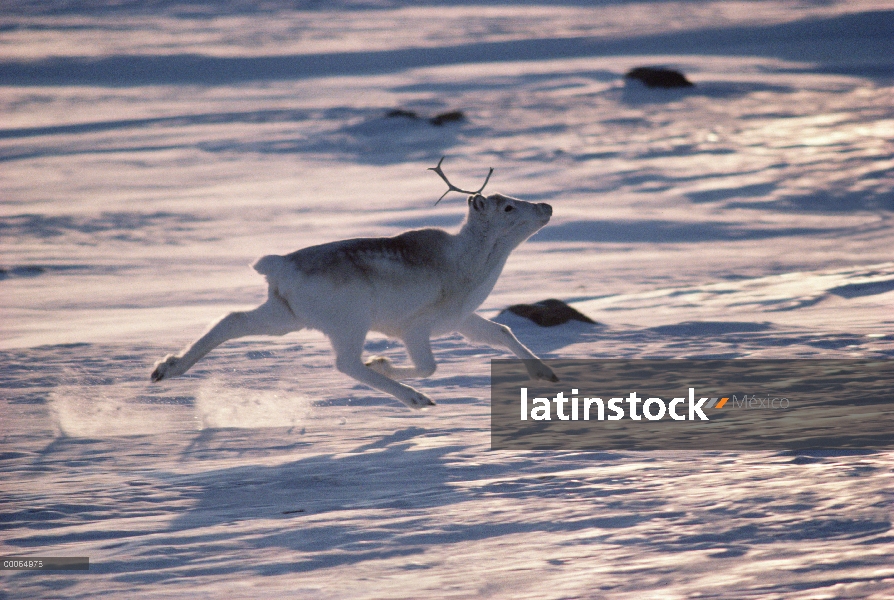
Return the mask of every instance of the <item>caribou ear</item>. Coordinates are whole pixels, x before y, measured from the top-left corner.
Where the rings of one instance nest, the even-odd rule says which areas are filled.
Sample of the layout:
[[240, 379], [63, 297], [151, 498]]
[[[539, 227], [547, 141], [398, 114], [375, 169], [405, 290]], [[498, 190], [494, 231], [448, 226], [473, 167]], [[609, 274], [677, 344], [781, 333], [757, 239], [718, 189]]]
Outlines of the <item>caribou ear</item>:
[[485, 204], [485, 198], [480, 194], [476, 194], [469, 197], [469, 202], [473, 209], [480, 212], [484, 208]]

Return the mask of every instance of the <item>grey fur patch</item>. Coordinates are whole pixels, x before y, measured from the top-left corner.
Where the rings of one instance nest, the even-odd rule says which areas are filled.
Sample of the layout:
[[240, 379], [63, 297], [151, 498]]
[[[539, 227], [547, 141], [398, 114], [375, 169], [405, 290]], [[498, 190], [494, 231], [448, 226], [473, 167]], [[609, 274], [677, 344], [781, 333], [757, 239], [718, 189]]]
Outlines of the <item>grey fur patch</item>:
[[358, 238], [324, 244], [299, 250], [285, 256], [298, 270], [308, 275], [347, 274], [346, 271], [363, 276], [370, 276], [376, 269], [375, 262], [384, 259], [412, 268], [438, 268], [443, 260], [440, 249], [450, 237], [448, 233], [439, 229], [424, 229], [406, 232], [394, 237], [386, 238]]

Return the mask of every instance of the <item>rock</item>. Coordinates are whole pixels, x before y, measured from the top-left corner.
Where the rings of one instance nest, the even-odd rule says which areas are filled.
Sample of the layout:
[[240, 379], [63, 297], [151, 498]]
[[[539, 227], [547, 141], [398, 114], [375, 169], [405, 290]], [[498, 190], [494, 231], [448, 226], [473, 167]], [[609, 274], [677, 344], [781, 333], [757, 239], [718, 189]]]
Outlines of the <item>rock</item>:
[[46, 273], [47, 270], [43, 267], [37, 266], [16, 266], [8, 269], [6, 268], [0, 268], [0, 279], [5, 279], [12, 276], [25, 277], [34, 277]]
[[414, 119], [414, 120], [419, 118], [417, 113], [413, 111], [406, 110], [400, 109], [391, 109], [386, 115], [387, 118], [403, 118]]
[[449, 112], [441, 113], [429, 119], [429, 121], [432, 125], [441, 126], [446, 123], [463, 121], [465, 117], [464, 113], [460, 111], [451, 111]]
[[687, 80], [683, 74], [677, 71], [661, 67], [637, 67], [626, 73], [625, 77], [629, 79], [635, 79], [640, 81], [648, 87], [653, 88], [669, 88], [692, 87], [694, 84]]
[[[447, 123], [465, 121], [465, 114], [461, 111], [450, 111], [436, 115], [426, 120], [432, 125], [437, 126], [441, 126]], [[389, 110], [384, 117], [389, 118], [402, 118], [410, 120], [418, 120], [422, 118], [414, 111], [402, 109], [398, 109]]]
[[598, 323], [560, 300], [554, 299], [548, 299], [532, 304], [519, 304], [510, 306], [506, 310], [532, 321], [536, 324], [543, 327], [550, 327], [566, 323], [571, 320], [594, 324]]

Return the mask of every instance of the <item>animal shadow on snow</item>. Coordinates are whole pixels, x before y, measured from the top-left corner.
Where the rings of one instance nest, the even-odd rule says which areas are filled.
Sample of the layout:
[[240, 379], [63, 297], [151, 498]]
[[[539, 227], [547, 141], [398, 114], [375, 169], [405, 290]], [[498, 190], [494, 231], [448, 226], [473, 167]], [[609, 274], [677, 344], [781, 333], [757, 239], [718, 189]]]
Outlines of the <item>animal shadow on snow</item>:
[[[109, 560], [97, 565], [97, 572], [115, 572], [120, 580], [151, 584], [187, 574], [232, 575], [233, 561], [208, 562], [216, 544], [251, 554], [254, 550], [268, 552], [276, 548], [301, 553], [300, 558], [274, 564], [243, 560], [237, 566], [246, 576], [304, 572], [395, 557], [413, 557], [414, 562], [424, 562], [426, 550], [441, 545], [480, 541], [511, 535], [593, 532], [601, 536], [619, 536], [650, 551], [687, 552], [697, 549], [721, 551], [715, 558], [740, 556], [756, 546], [815, 540], [878, 538], [891, 529], [889, 521], [857, 516], [811, 517], [812, 503], [806, 499], [798, 509], [803, 518], [789, 520], [783, 529], [763, 527], [751, 501], [725, 508], [722, 520], [715, 512], [695, 513], [668, 510], [662, 494], [650, 494], [635, 481], [597, 472], [582, 476], [578, 468], [610, 464], [625, 457], [611, 452], [569, 453], [527, 453], [498, 461], [466, 463], [451, 455], [467, 448], [453, 445], [419, 448], [417, 443], [433, 436], [424, 428], [408, 427], [370, 441], [340, 455], [317, 455], [274, 466], [254, 465], [225, 468], [179, 478], [180, 503], [190, 507], [164, 529], [152, 532], [141, 555], [122, 561]], [[491, 498], [520, 501], [540, 499], [585, 502], [593, 506], [585, 518], [556, 519], [548, 514], [541, 518], [493, 517], [489, 514], [459, 522], [439, 520], [433, 525], [431, 515], [446, 507]], [[282, 525], [265, 525], [261, 536], [228, 525], [257, 519], [260, 523], [281, 519]], [[668, 528], [676, 534], [648, 540], [632, 534], [643, 528]], [[202, 547], [190, 548], [188, 543], [199, 535]], [[169, 548], [183, 548], [178, 556], [167, 553]], [[327, 512], [337, 512], [337, 517], [325, 518]], [[370, 521], [370, 511], [376, 511], [375, 522]], [[763, 506], [765, 497], [753, 500]]]
[[[465, 446], [414, 447], [416, 442], [433, 436], [425, 428], [409, 427], [365, 443], [341, 455], [316, 455], [276, 466], [250, 465], [204, 472], [179, 483], [182, 497], [191, 507], [169, 523], [166, 529], [153, 533], [151, 544], [163, 548], [181, 546], [201, 529], [202, 546], [245, 544], [247, 551], [279, 547], [307, 554], [307, 559], [274, 565], [245, 563], [244, 570], [255, 575], [301, 572], [398, 556], [418, 556], [426, 547], [524, 533], [561, 530], [574, 531], [594, 527], [623, 528], [656, 518], [661, 512], [657, 498], [652, 512], [626, 517], [598, 517], [565, 523], [546, 520], [536, 522], [458, 523], [432, 528], [424, 526], [431, 518], [419, 511], [418, 518], [405, 518], [417, 511], [454, 505], [476, 497], [499, 495], [514, 497], [568, 497], [562, 481], [542, 476], [568, 460], [557, 456], [548, 466], [533, 460], [469, 465], [448, 456]], [[149, 549], [139, 558], [128, 557], [126, 562], [106, 561], [96, 567], [98, 572], [118, 572], [120, 579], [150, 584], [184, 574], [167, 572], [166, 567], [185, 567], [188, 573], [191, 558], [197, 561], [196, 569], [207, 575], [231, 573], [233, 564], [208, 565], [202, 551], [170, 558]], [[288, 521], [261, 536], [247, 535], [236, 541], [227, 524], [253, 519], [280, 519]], [[620, 455], [594, 452], [574, 455], [574, 461], [615, 461]], [[372, 525], [367, 522], [369, 510], [395, 510], [393, 522], [386, 514]], [[308, 515], [317, 515], [339, 510], [340, 518], [323, 521], [301, 519]], [[465, 488], [453, 485], [458, 481], [484, 482], [479, 486]], [[492, 484], [490, 480], [513, 474], [520, 478]]]

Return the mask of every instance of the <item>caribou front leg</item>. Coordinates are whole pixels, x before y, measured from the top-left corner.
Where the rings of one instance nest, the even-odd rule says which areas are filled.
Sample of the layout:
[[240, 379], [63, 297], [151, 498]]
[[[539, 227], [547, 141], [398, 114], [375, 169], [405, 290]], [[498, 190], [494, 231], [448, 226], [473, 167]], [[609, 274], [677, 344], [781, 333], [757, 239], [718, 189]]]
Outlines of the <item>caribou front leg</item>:
[[532, 379], [559, 382], [558, 378], [553, 371], [516, 338], [509, 327], [494, 322], [483, 318], [476, 314], [472, 314], [460, 326], [459, 333], [471, 341], [477, 341], [491, 346], [507, 348], [523, 361]]

